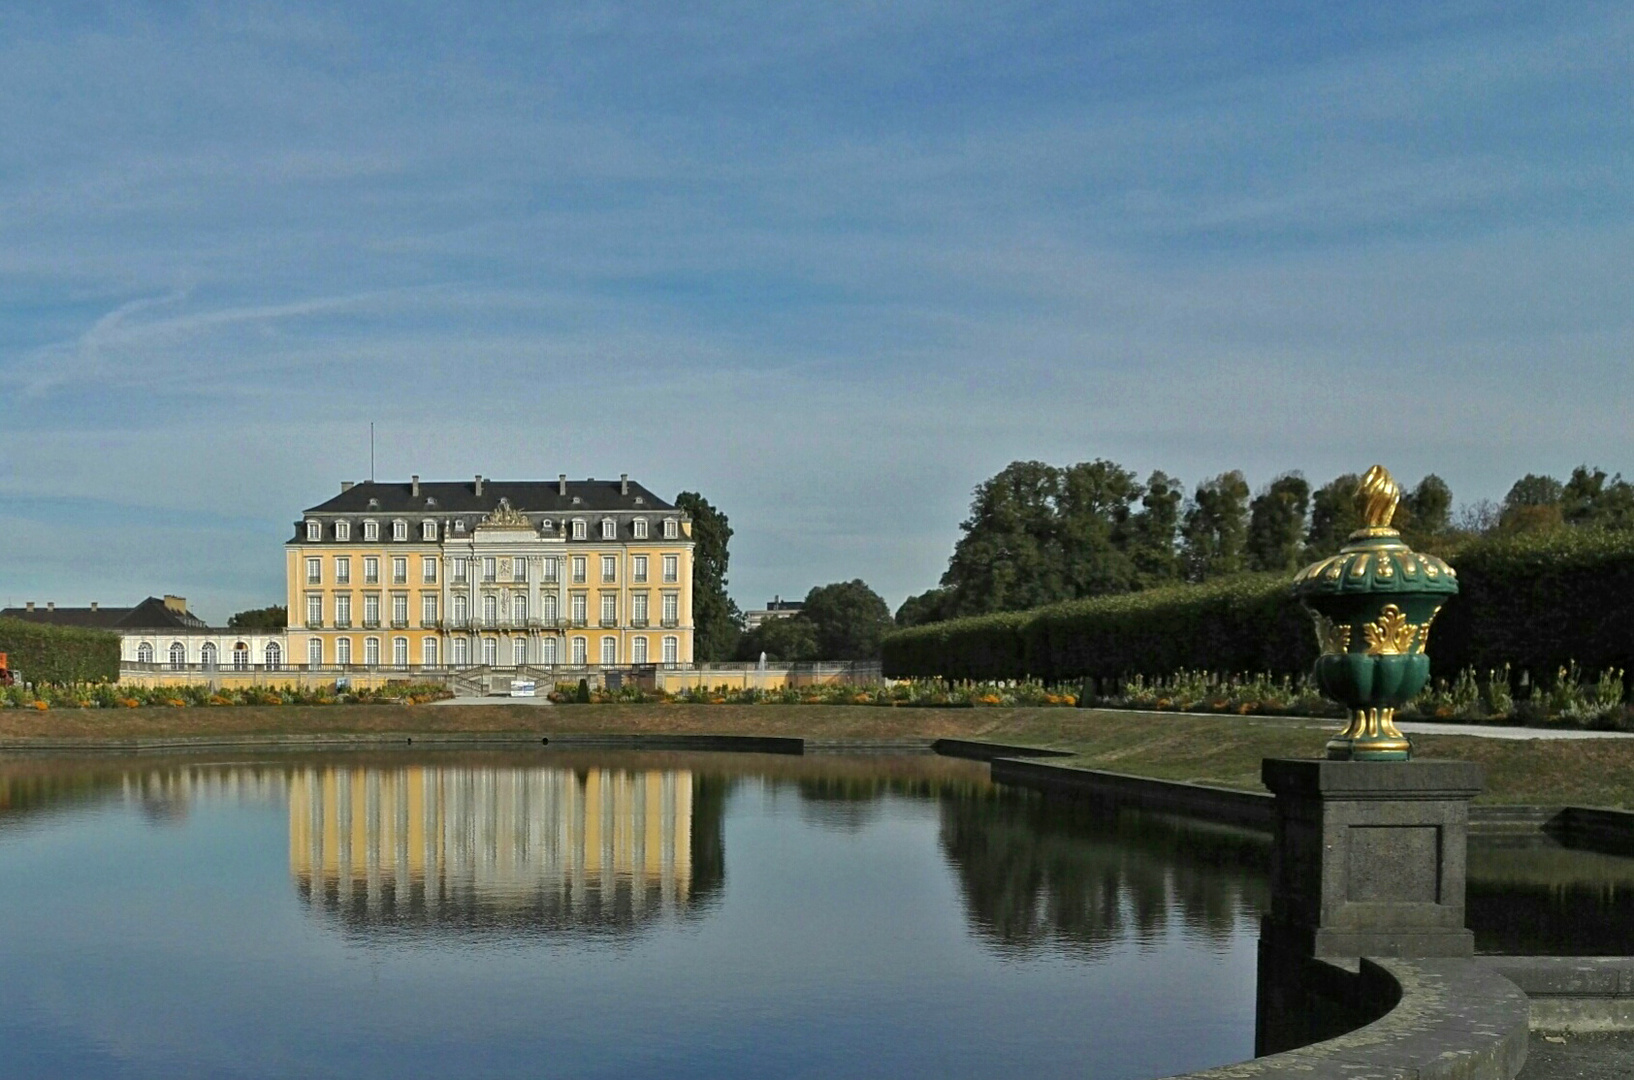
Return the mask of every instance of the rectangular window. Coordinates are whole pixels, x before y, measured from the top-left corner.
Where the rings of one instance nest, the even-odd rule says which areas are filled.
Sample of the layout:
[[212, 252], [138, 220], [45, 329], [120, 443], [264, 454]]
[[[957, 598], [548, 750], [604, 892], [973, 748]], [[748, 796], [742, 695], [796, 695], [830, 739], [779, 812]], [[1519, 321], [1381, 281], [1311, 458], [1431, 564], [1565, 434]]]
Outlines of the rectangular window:
[[585, 666], [587, 662], [587, 640], [583, 637], [575, 637], [572, 642], [572, 665], [580, 667]]
[[648, 579], [648, 555], [635, 555], [632, 560], [632, 576], [635, 583], [646, 583]]
[[482, 596], [484, 625], [493, 626], [497, 624], [498, 620], [497, 597], [491, 594]]
[[546, 557], [543, 561], [542, 567], [543, 579], [546, 583], [555, 583], [558, 578], [558, 559]]
[[610, 518], [602, 520], [601, 529], [601, 535], [603, 540], [613, 540], [617, 538], [617, 533], [616, 522]]
[[335, 596], [335, 623], [338, 628], [351, 628], [351, 595], [347, 593], [340, 593]]
[[663, 663], [672, 666], [678, 664], [678, 638], [671, 636], [666, 636], [663, 640]]
[[394, 541], [406, 541], [408, 538], [408, 523], [403, 520], [396, 520], [392, 522], [393, 538]]
[[321, 638], [313, 637], [308, 639], [307, 648], [307, 663], [310, 668], [317, 668], [322, 666], [323, 658], [323, 642]]
[[582, 593], [573, 593], [571, 599], [571, 617], [574, 624], [581, 626], [587, 622], [587, 596]]
[[349, 666], [352, 662], [352, 639], [343, 637], [336, 640], [336, 663], [342, 666]]
[[364, 594], [364, 606], [363, 623], [366, 628], [378, 627], [380, 618], [380, 598], [378, 594]]
[[407, 638], [398, 637], [393, 639], [393, 665], [400, 668], [407, 668], [409, 661], [409, 643]]
[[349, 541], [350, 527], [349, 522], [343, 521], [339, 521], [335, 523], [334, 529], [335, 539], [338, 541]]
[[665, 626], [678, 626], [678, 595], [673, 593], [665, 593], [662, 598], [662, 617]]
[[601, 644], [601, 665], [606, 666], [612, 666], [617, 664], [617, 640], [613, 637], [603, 637]]
[[511, 611], [514, 626], [526, 626], [528, 613], [528, 596], [524, 593], [515, 593], [512, 598]]
[[492, 556], [482, 558], [482, 580], [485, 582], [493, 582], [496, 578], [496, 558]]
[[379, 584], [379, 558], [374, 556], [368, 556], [363, 559], [364, 579], [364, 584]]
[[322, 594], [315, 594], [306, 596], [306, 624], [310, 627], [317, 627], [322, 625]]
[[557, 597], [552, 593], [547, 593], [542, 596], [541, 613], [542, 620], [546, 626], [554, 625], [557, 618]]
[[587, 538], [586, 525], [584, 519], [574, 519], [571, 524], [571, 536], [573, 540], [583, 540]]
[[467, 559], [461, 557], [457, 557], [452, 560], [452, 569], [453, 581], [457, 583], [462, 583], [468, 581]]
[[576, 584], [584, 584], [587, 579], [587, 558], [583, 556], [573, 556], [572, 561], [572, 582]]
[[601, 580], [605, 583], [610, 583], [616, 580], [617, 557], [612, 555], [604, 555], [601, 559]]
[[675, 583], [679, 581], [678, 566], [678, 555], [664, 555], [663, 560], [663, 582], [668, 583]]
[[665, 519], [664, 523], [663, 534], [665, 539], [678, 539], [678, 522], [674, 519]]
[[601, 612], [601, 626], [614, 626], [617, 622], [617, 598], [615, 593], [602, 593], [600, 598]]
[[491, 637], [482, 639], [482, 661], [484, 665], [491, 667], [497, 665], [498, 659], [497, 639]]
[[422, 522], [422, 541], [433, 542], [437, 539], [438, 530], [436, 522], [431, 520], [426, 520]]
[[435, 626], [438, 616], [438, 596], [434, 594], [422, 594], [422, 610], [421, 625], [427, 627]]
[[527, 640], [525, 637], [518, 637], [513, 639], [513, 665], [519, 667], [526, 664]]
[[427, 667], [436, 667], [439, 663], [439, 651], [437, 639], [432, 637], [423, 638], [422, 647], [422, 664]]
[[465, 638], [461, 637], [453, 639], [452, 646], [452, 662], [454, 666], [459, 667], [467, 666], [469, 662], [469, 641]]
[[436, 583], [438, 576], [437, 572], [438, 562], [435, 557], [422, 557], [422, 579], [423, 583], [430, 584]]
[[646, 519], [642, 518], [636, 518], [633, 523], [633, 538], [643, 540], [648, 539], [648, 523]]
[[647, 593], [635, 593], [632, 598], [632, 625], [639, 627], [645, 627], [649, 616], [648, 609], [649, 598]]
[[632, 663], [636, 665], [644, 665], [648, 663], [648, 640], [645, 636], [634, 638], [632, 644]]
[[376, 542], [378, 539], [378, 522], [371, 520], [366, 520], [363, 524], [363, 540], [366, 542]]
[[316, 557], [306, 558], [306, 584], [321, 584], [322, 580], [321, 569], [321, 559]]
[[335, 558], [335, 584], [349, 584], [351, 580], [350, 575], [350, 556], [340, 556]]
[[306, 538], [310, 543], [322, 540], [322, 527], [320, 522], [314, 520], [306, 522]]
[[394, 557], [392, 561], [392, 572], [393, 584], [406, 584], [408, 577], [408, 557]]
[[393, 626], [404, 627], [408, 625], [408, 596], [405, 592], [392, 595], [392, 616]]
[[541, 644], [541, 662], [547, 666], [554, 666], [557, 662], [557, 639], [553, 637], [546, 637]]
[[367, 667], [378, 667], [380, 663], [380, 639], [373, 637], [365, 638], [365, 651], [364, 662]]
[[515, 559], [513, 563], [513, 582], [526, 582], [528, 579], [528, 561], [525, 557]]

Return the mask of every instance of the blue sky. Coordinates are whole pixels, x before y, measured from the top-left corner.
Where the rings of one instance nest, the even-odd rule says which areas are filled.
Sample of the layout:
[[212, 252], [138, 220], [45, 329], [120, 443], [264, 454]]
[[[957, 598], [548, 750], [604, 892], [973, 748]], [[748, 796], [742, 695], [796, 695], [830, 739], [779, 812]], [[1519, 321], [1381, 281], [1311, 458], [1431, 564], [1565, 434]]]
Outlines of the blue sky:
[[895, 604], [940, 576], [974, 486], [1013, 459], [1112, 460], [1197, 479], [1241, 467], [1256, 486], [1292, 467], [1319, 481], [1381, 460], [1409, 482], [1434, 469], [1462, 500], [1500, 497], [1517, 475], [1592, 463], [1634, 474], [1634, 9], [1623, 3], [872, 3], [460, 4], [0, 4], [0, 601], [122, 602], [179, 591], [211, 617], [282, 598], [282, 544], [300, 511], [368, 473], [368, 423], [375, 422], [380, 478], [633, 476], [665, 496], [700, 489], [733, 519], [732, 592], [744, 606], [861, 576]]

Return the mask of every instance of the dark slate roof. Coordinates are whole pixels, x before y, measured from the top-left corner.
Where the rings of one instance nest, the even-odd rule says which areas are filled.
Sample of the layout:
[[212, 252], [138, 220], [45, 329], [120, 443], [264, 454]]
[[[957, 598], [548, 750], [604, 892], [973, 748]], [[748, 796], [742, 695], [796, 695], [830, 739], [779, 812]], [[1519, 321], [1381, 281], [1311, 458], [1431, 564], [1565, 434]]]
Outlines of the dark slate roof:
[[115, 630], [138, 629], [206, 629], [208, 623], [189, 613], [177, 612], [166, 606], [161, 598], [149, 597], [134, 607], [120, 608], [114, 607], [48, 608], [37, 606], [32, 612], [25, 608], [11, 608], [0, 610], [0, 617], [53, 625]]
[[[420, 495], [414, 497], [410, 483], [362, 482], [322, 503], [307, 509], [306, 514], [404, 514], [487, 513], [496, 510], [502, 498], [516, 511], [553, 513], [673, 511], [677, 508], [634, 481], [628, 483], [628, 494], [620, 494], [621, 480], [567, 481], [567, 495], [558, 494], [558, 481], [506, 481], [483, 479], [482, 496], [476, 495], [474, 481], [442, 482], [420, 482]], [[427, 499], [435, 499], [435, 505], [428, 505]], [[378, 500], [378, 506], [370, 506], [371, 500]]]

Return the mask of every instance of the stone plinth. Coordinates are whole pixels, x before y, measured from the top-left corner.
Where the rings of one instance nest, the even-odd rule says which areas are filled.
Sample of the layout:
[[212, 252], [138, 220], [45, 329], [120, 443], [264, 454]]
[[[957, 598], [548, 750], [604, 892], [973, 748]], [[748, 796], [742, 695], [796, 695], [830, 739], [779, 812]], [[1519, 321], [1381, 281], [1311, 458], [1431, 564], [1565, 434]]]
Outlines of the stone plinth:
[[1466, 848], [1469, 802], [1483, 788], [1480, 765], [1450, 761], [1369, 762], [1266, 759], [1262, 766], [1262, 781], [1275, 796], [1275, 834], [1271, 868], [1272, 908], [1264, 920], [1262, 942], [1275, 948], [1315, 958], [1394, 957], [1465, 957], [1473, 955], [1473, 935], [1465, 926]]

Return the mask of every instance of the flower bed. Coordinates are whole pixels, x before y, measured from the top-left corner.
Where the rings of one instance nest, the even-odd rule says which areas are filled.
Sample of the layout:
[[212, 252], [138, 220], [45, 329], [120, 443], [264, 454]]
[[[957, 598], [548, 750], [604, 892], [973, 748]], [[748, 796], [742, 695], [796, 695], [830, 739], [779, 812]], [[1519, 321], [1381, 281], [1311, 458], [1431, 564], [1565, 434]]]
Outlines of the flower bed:
[[437, 684], [404, 684], [375, 689], [356, 689], [338, 692], [331, 687], [306, 689], [254, 686], [238, 689], [214, 689], [201, 685], [138, 687], [107, 683], [56, 686], [0, 688], [0, 708], [17, 707], [44, 710], [55, 708], [214, 707], [283, 705], [418, 704], [452, 697], [452, 692]]

